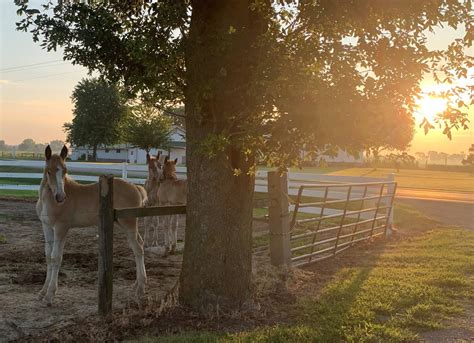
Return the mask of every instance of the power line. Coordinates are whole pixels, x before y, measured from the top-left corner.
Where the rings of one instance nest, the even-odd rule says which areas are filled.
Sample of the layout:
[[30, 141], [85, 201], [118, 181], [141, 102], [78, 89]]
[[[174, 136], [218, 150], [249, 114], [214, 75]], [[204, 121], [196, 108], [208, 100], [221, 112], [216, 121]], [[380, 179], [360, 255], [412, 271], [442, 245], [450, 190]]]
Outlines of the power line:
[[33, 70], [41, 68], [53, 67], [65, 65], [69, 64], [66, 62], [58, 62], [60, 63], [55, 63], [44, 65], [40, 65], [38, 66], [18, 68], [13, 70], [1, 71], [0, 73], [3, 74], [18, 72], [27, 71]]
[[11, 67], [0, 69], [0, 73], [1, 72], [12, 70], [22, 68], [35, 66], [49, 64], [54, 63], [61, 62], [64, 60], [55, 60], [53, 61], [43, 62], [26, 65], [22, 65], [13, 67]]
[[11, 82], [20, 82], [32, 80], [47, 78], [63, 75], [75, 73], [79, 72], [81, 71], [74, 71], [70, 72], [61, 73], [46, 75], [38, 77], [24, 79], [18, 80], [11, 80]]

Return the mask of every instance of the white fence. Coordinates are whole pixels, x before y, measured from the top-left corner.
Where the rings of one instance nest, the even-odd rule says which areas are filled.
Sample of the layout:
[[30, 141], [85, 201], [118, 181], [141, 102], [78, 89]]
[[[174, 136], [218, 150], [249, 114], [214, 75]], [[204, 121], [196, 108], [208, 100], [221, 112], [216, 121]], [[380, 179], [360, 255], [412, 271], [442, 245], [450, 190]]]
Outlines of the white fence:
[[[143, 184], [145, 181], [147, 173], [147, 166], [134, 164], [122, 163], [102, 163], [80, 162], [68, 162], [67, 165], [70, 176], [77, 181], [98, 181], [98, 176], [90, 175], [80, 175], [74, 174], [74, 172], [94, 174], [113, 174], [134, 183]], [[392, 173], [386, 178], [382, 178], [320, 174], [296, 172], [290, 172], [288, 175], [288, 195], [293, 196], [298, 196], [300, 184], [353, 183], [386, 182], [391, 182], [395, 179]], [[22, 184], [2, 184], [2, 178], [29, 179], [42, 179], [42, 173], [14, 172], [0, 172], [0, 190], [38, 190], [40, 185]], [[347, 188], [330, 188], [330, 191], [326, 195], [324, 189], [306, 189], [303, 195], [307, 197], [331, 199], [346, 199], [347, 195]], [[23, 160], [8, 160], [4, 161], [0, 161], [0, 166], [32, 168], [42, 169], [44, 166], [44, 161]], [[255, 191], [266, 193], [268, 185], [267, 180], [267, 171], [261, 170], [257, 172], [255, 183]], [[316, 207], [298, 209], [301, 212], [318, 214], [321, 208]], [[341, 209], [330, 208], [330, 206], [325, 208], [325, 214], [329, 215], [341, 213]], [[186, 167], [177, 167], [178, 178], [186, 178]], [[353, 189], [353, 196], [358, 196], [358, 192], [362, 192], [362, 187], [359, 191]], [[290, 201], [290, 210], [294, 210], [294, 202]], [[368, 214], [361, 214], [362, 218], [370, 216]]]

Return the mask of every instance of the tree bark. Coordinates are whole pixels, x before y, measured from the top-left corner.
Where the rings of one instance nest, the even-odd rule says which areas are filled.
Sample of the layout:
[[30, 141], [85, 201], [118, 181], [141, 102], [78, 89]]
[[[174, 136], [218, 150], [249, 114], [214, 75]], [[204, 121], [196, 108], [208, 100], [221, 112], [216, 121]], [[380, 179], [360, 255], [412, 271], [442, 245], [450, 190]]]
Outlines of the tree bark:
[[95, 144], [93, 146], [93, 152], [92, 159], [95, 163], [97, 160], [97, 146], [99, 145]]
[[[254, 162], [252, 156], [243, 153], [233, 120], [237, 116], [244, 117], [255, 111], [258, 102], [248, 90], [255, 76], [253, 67], [257, 59], [255, 44], [258, 35], [265, 27], [262, 18], [249, 8], [250, 1], [230, 1], [212, 0], [208, 1], [194, 1], [186, 55], [187, 82], [185, 108], [186, 113], [188, 190], [185, 246], [179, 291], [180, 302], [196, 309], [222, 308], [235, 309], [244, 304], [250, 295], [252, 251], [252, 202], [254, 183], [254, 176], [247, 173]], [[209, 145], [203, 143], [212, 143], [210, 151], [203, 148]], [[241, 170], [236, 176], [235, 169]]]

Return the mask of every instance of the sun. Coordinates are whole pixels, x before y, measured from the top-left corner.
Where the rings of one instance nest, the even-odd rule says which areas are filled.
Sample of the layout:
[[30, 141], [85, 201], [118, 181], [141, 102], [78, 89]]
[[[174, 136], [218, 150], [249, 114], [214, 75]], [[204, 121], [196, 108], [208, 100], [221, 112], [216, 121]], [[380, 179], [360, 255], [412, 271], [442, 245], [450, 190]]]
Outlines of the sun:
[[429, 122], [434, 123], [440, 114], [446, 110], [448, 103], [447, 99], [440, 97], [436, 97], [429, 95], [423, 95], [417, 102], [417, 109], [415, 114], [418, 118], [422, 120], [426, 118]]

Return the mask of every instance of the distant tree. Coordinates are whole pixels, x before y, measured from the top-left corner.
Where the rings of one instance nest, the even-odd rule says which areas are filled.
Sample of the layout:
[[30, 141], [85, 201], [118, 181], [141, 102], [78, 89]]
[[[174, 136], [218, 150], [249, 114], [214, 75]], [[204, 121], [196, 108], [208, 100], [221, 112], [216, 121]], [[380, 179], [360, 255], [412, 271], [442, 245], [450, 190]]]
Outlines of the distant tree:
[[470, 170], [474, 169], [474, 145], [473, 143], [469, 149], [469, 154], [462, 160], [462, 164], [465, 165], [470, 166], [473, 168]]
[[170, 117], [166, 116], [155, 108], [143, 104], [139, 104], [131, 107], [131, 113], [126, 119], [124, 127], [124, 134], [126, 141], [148, 152], [153, 148], [167, 147], [170, 139], [171, 121]]
[[0, 140], [0, 151], [2, 151], [7, 150], [7, 146], [4, 140]]
[[43, 144], [45, 143], [36, 143], [34, 146], [33, 151], [36, 152], [41, 153], [39, 152], [43, 153], [47, 145], [47, 143]]
[[407, 166], [412, 165], [414, 164], [416, 160], [414, 156], [410, 155], [406, 152], [402, 152], [398, 153], [391, 153], [385, 157], [387, 160], [393, 162], [398, 173], [400, 170], [401, 165], [405, 165]]
[[76, 146], [86, 146], [93, 149], [92, 159], [96, 161], [97, 153], [97, 149], [99, 145], [115, 144], [121, 140], [121, 124], [126, 115], [126, 108], [122, 97], [116, 85], [109, 83], [102, 79], [93, 78], [91, 79], [82, 79], [76, 86], [73, 92], [72, 97], [74, 105], [73, 113], [74, 117], [71, 123], [64, 123], [64, 129], [67, 134], [67, 141]]
[[431, 163], [435, 163], [434, 162], [439, 160], [439, 153], [436, 151], [428, 151], [428, 159]]
[[49, 144], [52, 150], [55, 151], [61, 151], [62, 147], [64, 146], [65, 142], [61, 140], [54, 140], [49, 143]]
[[374, 165], [377, 166], [382, 152], [397, 150], [402, 151], [407, 149], [414, 136], [414, 120], [412, 114], [405, 109], [401, 108], [396, 112], [389, 116], [385, 115], [385, 111], [390, 111], [384, 99], [379, 99], [367, 106], [367, 110], [372, 114], [366, 117], [368, 121], [365, 125], [370, 128], [366, 145], [367, 156], [373, 156]]
[[447, 165], [448, 155], [447, 153], [443, 152], [439, 152], [438, 155], [438, 161], [445, 165]]
[[23, 151], [30, 151], [30, 152], [35, 150], [35, 146], [36, 144], [34, 140], [29, 138], [23, 140], [22, 143], [19, 144], [18, 149], [18, 150]]

